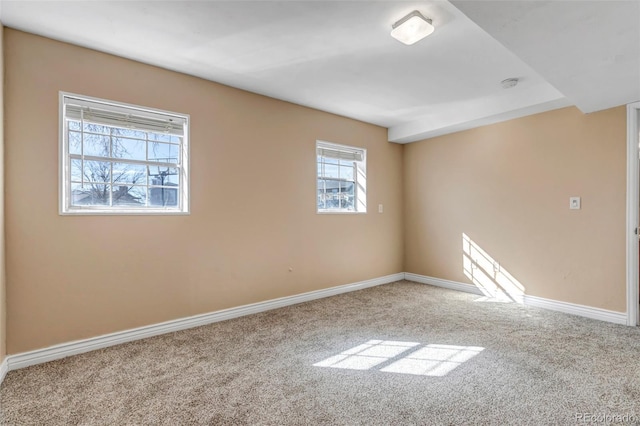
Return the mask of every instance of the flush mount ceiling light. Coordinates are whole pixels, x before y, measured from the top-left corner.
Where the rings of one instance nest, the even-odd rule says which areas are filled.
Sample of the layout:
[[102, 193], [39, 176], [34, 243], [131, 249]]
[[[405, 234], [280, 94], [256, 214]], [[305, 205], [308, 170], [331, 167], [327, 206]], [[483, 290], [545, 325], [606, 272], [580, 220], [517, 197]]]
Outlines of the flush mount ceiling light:
[[411, 45], [431, 34], [434, 30], [431, 19], [424, 17], [419, 11], [415, 10], [392, 25], [391, 36], [403, 43], [407, 45]]

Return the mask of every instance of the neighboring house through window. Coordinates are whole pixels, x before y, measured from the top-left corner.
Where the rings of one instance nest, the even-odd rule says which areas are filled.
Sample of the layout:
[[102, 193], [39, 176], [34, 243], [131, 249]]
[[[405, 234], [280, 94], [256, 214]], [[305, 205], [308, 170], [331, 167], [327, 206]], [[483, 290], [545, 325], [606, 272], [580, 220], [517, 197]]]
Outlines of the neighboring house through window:
[[188, 134], [189, 116], [70, 94], [60, 93], [61, 165], [60, 194], [60, 214], [124, 214], [189, 213], [188, 184]]
[[366, 213], [366, 149], [347, 146], [321, 141], [316, 141], [317, 167], [317, 213]]

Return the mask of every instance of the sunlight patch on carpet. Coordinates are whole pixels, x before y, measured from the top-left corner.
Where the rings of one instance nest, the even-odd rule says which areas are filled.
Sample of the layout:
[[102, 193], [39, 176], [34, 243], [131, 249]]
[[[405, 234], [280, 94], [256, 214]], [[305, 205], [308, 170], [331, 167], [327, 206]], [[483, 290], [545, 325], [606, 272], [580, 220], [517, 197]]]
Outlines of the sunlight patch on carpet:
[[339, 354], [312, 365], [319, 367], [324, 367], [357, 370], [375, 370], [393, 373], [432, 376], [444, 376], [465, 362], [479, 354], [485, 348], [473, 346], [459, 346], [435, 344], [424, 345], [417, 342], [387, 341], [378, 340], [370, 340], [365, 343], [344, 351]]

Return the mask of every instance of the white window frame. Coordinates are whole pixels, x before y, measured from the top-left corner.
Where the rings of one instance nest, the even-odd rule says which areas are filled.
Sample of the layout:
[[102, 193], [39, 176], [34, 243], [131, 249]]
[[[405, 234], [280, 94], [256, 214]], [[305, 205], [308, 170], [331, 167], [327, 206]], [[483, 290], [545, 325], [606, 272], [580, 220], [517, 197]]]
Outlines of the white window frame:
[[[366, 166], [367, 160], [367, 150], [364, 148], [338, 144], [331, 142], [317, 140], [315, 153], [316, 193], [316, 212], [319, 214], [366, 214], [367, 210], [367, 186], [366, 182], [367, 178]], [[344, 208], [327, 208], [323, 209], [319, 207], [317, 198], [320, 187], [319, 183], [318, 166], [320, 163], [317, 158], [323, 150], [332, 151], [338, 151], [348, 156], [354, 155], [360, 156], [361, 160], [354, 160], [354, 204], [355, 210], [348, 210]]]
[[[183, 215], [190, 214], [189, 189], [189, 141], [190, 115], [172, 112], [130, 104], [60, 91], [59, 96], [59, 215]], [[67, 110], [67, 104], [92, 105], [99, 104], [102, 109], [115, 113], [130, 114], [155, 120], [174, 120], [183, 125], [182, 140], [179, 146], [180, 154], [180, 159], [177, 165], [171, 164], [170, 167], [178, 169], [179, 179], [177, 206], [134, 206], [120, 205], [116, 206], [72, 205], [71, 182], [71, 155], [69, 151]], [[148, 160], [124, 160], [119, 162], [153, 165], [159, 163]], [[112, 157], [106, 157], [108, 161], [115, 163]], [[149, 187], [148, 181], [145, 186]]]

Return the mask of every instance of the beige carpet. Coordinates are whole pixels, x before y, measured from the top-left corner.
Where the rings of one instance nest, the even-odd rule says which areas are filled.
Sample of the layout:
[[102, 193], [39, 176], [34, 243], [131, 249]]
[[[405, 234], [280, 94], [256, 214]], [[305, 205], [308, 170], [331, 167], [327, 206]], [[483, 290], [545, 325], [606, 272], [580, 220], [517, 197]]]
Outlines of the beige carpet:
[[480, 297], [404, 281], [110, 348], [8, 373], [0, 391], [0, 425], [172, 425], [195, 424], [303, 425], [496, 424], [573, 424], [581, 420], [640, 421], [640, 330], [514, 304], [475, 301]]

